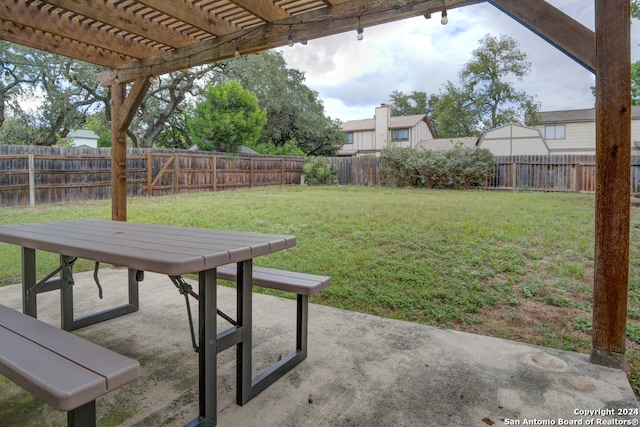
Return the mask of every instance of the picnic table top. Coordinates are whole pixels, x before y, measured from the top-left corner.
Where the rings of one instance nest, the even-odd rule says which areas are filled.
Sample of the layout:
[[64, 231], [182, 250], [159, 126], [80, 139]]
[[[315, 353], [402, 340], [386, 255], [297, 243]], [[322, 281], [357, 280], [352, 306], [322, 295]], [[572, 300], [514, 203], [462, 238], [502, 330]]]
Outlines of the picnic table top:
[[15, 224], [0, 226], [0, 242], [15, 244], [27, 248], [42, 250], [141, 270], [173, 275], [192, 273], [202, 271], [230, 263], [243, 261], [295, 246], [296, 240], [294, 236], [288, 235], [269, 234], [138, 223], [89, 219], [51, 222]]

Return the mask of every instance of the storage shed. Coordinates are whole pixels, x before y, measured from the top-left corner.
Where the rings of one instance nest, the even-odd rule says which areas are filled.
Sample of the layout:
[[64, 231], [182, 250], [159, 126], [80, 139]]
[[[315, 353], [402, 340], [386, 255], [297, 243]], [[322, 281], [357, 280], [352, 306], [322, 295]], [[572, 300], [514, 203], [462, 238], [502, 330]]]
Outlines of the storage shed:
[[487, 131], [482, 137], [479, 143], [479, 148], [485, 148], [490, 150], [494, 155], [499, 156], [532, 155], [549, 155], [549, 148], [539, 130], [532, 128], [516, 124], [510, 124]]

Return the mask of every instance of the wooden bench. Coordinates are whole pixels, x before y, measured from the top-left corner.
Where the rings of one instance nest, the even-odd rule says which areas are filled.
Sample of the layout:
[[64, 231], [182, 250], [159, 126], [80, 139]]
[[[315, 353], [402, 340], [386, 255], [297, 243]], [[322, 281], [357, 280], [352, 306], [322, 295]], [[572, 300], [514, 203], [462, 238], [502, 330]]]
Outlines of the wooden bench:
[[[245, 387], [250, 391], [236, 400], [242, 405], [265, 389], [292, 368], [306, 358], [307, 354], [308, 312], [308, 297], [324, 289], [330, 285], [330, 277], [279, 270], [268, 268], [253, 266], [252, 271], [252, 285], [295, 293], [297, 297], [296, 328], [296, 349], [273, 365], [253, 380], [250, 387]], [[217, 278], [235, 282], [238, 276], [237, 264], [229, 264], [217, 268]]]
[[140, 366], [137, 361], [104, 348], [0, 304], [0, 373], [10, 380], [57, 410], [68, 411], [67, 418], [68, 426], [96, 426], [95, 399], [139, 378], [140, 374]]

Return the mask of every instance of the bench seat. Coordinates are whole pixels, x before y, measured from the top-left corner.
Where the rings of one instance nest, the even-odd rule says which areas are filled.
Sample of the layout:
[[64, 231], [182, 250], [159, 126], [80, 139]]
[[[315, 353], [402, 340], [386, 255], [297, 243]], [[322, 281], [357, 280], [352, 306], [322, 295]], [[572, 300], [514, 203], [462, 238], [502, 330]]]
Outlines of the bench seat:
[[[280, 270], [269, 268], [253, 266], [252, 278], [253, 280], [253, 285], [268, 288], [294, 293], [300, 295], [314, 295], [330, 285], [330, 277], [302, 273]], [[224, 280], [235, 281], [237, 277], [237, 269], [236, 264], [229, 264], [217, 268], [217, 277]]]
[[135, 380], [140, 377], [140, 367], [139, 362], [94, 344], [68, 332], [64, 331], [0, 304], [0, 373], [10, 380], [57, 410], [68, 411], [68, 425], [95, 425], [95, 399]]

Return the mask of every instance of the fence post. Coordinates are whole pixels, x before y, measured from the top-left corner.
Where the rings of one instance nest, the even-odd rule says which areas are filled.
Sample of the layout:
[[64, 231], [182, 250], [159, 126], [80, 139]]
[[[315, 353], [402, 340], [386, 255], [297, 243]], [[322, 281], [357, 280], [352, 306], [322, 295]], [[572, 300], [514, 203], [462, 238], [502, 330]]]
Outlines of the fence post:
[[575, 191], [579, 194], [582, 190], [582, 166], [580, 162], [576, 163], [576, 168]]
[[147, 194], [150, 198], [153, 194], [153, 157], [152, 152], [150, 149], [147, 153]]
[[178, 194], [179, 192], [179, 155], [180, 154], [176, 153], [174, 159], [174, 194]]
[[285, 183], [284, 172], [285, 172], [284, 165], [284, 158], [281, 158], [281, 185], [283, 185], [284, 187]]
[[250, 158], [250, 168], [249, 187], [252, 188], [253, 188], [254, 176], [254, 159], [252, 158]]
[[30, 207], [34, 207], [36, 203], [35, 194], [35, 159], [33, 154], [29, 154], [28, 157], [29, 182], [29, 199]]
[[216, 170], [217, 164], [217, 160], [215, 155], [211, 155], [213, 156], [210, 159], [212, 174], [211, 181], [213, 189], [213, 192], [216, 192], [217, 180], [217, 174]]
[[517, 169], [516, 161], [514, 160], [511, 165], [512, 173], [512, 187], [514, 191], [517, 190], [517, 179], [516, 175]]

